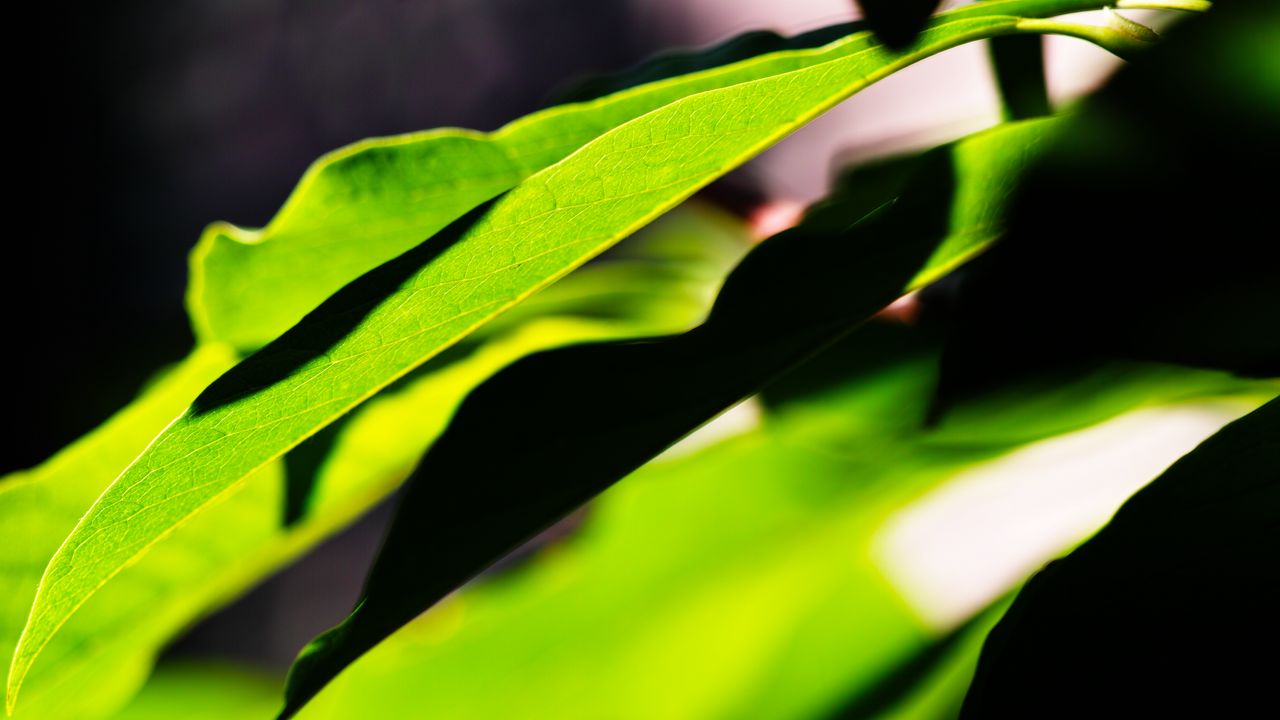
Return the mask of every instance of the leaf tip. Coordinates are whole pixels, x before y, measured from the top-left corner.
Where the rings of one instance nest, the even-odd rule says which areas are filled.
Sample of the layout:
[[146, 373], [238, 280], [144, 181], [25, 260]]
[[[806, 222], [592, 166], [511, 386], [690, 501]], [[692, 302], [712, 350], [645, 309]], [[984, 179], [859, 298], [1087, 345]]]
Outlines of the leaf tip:
[[13, 663], [10, 667], [7, 679], [5, 697], [5, 717], [12, 717], [14, 713], [18, 694], [22, 681], [22, 674], [18, 672], [18, 664], [16, 654]]

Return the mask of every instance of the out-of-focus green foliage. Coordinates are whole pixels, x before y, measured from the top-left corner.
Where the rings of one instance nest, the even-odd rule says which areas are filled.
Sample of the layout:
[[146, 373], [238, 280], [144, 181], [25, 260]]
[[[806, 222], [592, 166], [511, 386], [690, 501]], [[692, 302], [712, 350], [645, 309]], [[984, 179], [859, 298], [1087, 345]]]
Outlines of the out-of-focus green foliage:
[[[209, 345], [200, 349], [153, 384], [136, 401], [103, 426], [34, 470], [12, 474], [0, 480], [0, 645], [0, 654], [11, 657], [27, 618], [42, 571], [79, 518], [116, 475], [205, 386], [234, 363], [234, 355], [226, 346]], [[114, 603], [133, 599], [126, 592], [120, 599], [87, 607], [82, 619], [66, 628], [68, 642], [50, 643], [48, 672], [34, 672], [29, 683], [29, 717], [72, 717], [99, 707], [112, 708], [127, 699], [144, 680], [151, 661], [150, 655], [135, 657], [111, 651], [113, 638], [145, 636], [155, 632], [154, 626], [137, 618], [123, 624], [91, 620], [96, 607], [103, 606], [112, 621], [134, 613], [150, 621], [165, 613], [159, 608], [135, 608]], [[96, 680], [101, 668], [111, 668], [103, 683]], [[103, 592], [104, 597], [117, 592], [115, 585]], [[187, 595], [183, 587], [178, 597]]]
[[114, 716], [112, 720], [173, 720], [176, 716], [188, 720], [227, 720], [270, 717], [279, 704], [279, 690], [277, 683], [252, 671], [228, 665], [183, 664], [163, 667], [151, 678], [143, 692], [127, 707]]

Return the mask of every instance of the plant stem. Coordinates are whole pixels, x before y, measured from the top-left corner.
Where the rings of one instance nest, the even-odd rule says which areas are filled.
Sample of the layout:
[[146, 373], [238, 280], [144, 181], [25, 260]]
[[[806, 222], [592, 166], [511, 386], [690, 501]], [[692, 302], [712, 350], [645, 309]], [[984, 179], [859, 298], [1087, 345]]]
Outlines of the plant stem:
[[984, 2], [970, 4], [938, 15], [935, 19], [950, 20], [976, 16], [989, 15], [994, 13], [1027, 18], [1044, 18], [1079, 12], [1098, 10], [1110, 6], [1120, 9], [1176, 10], [1195, 12], [1202, 12], [1211, 8], [1210, 0], [988, 0]]
[[1024, 19], [1017, 22], [1017, 30], [1035, 33], [1049, 33], [1079, 38], [1092, 42], [1122, 58], [1128, 59], [1149, 47], [1159, 39], [1155, 32], [1144, 26], [1108, 10], [1109, 23], [1104, 26], [1067, 22], [1051, 19]]
[[1115, 4], [1116, 9], [1141, 9], [1164, 10], [1178, 10], [1192, 12], [1205, 12], [1212, 8], [1212, 3], [1207, 0], [1118, 0]]

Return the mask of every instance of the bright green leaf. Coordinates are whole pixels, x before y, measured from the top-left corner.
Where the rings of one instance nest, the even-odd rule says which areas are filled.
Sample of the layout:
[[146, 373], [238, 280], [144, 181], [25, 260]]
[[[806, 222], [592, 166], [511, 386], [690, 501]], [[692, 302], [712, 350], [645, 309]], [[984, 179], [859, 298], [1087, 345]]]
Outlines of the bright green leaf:
[[[807, 68], [865, 51], [873, 44], [865, 32], [817, 49], [811, 46], [857, 26], [837, 26], [787, 40], [756, 35], [674, 61], [659, 59], [608, 83], [614, 95], [537, 112], [490, 133], [459, 129], [443, 129], [363, 141], [324, 156], [312, 166], [276, 216], [260, 231], [221, 223], [208, 227], [192, 256], [188, 309], [201, 340], [227, 342], [242, 350], [253, 350], [274, 339], [349, 281], [418, 244], [470, 210], [563, 159], [597, 137], [654, 110], [691, 95]], [[963, 8], [948, 14], [949, 20], [1006, 14], [1037, 17], [1101, 6], [1088, 0], [996, 0], [983, 9]], [[897, 65], [919, 56], [919, 49], [896, 60]], [[669, 77], [671, 63], [689, 75]], [[841, 72], [861, 73], [860, 66]]]
[[789, 37], [785, 37], [770, 31], [754, 31], [742, 34], [712, 47], [688, 51], [664, 52], [626, 70], [585, 79], [557, 96], [558, 104], [583, 102], [596, 99], [638, 86], [740, 62], [757, 56], [789, 50], [816, 48], [865, 29], [861, 23], [851, 22], [821, 28]]
[[261, 674], [232, 666], [187, 663], [164, 667], [149, 680], [143, 692], [128, 706], [119, 713], [112, 716], [112, 720], [172, 720], [179, 717], [185, 720], [250, 720], [269, 717], [278, 704], [278, 689], [272, 679]]

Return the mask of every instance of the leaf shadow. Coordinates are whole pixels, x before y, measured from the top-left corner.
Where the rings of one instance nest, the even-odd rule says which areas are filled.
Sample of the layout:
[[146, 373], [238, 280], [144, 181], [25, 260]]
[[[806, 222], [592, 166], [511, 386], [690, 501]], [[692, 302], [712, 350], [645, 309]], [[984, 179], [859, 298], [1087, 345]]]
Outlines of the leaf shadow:
[[327, 299], [281, 336], [248, 357], [216, 380], [196, 398], [189, 411], [193, 417], [217, 410], [271, 387], [290, 376], [310, 362], [325, 355], [359, 326], [378, 305], [448, 249], [501, 199], [501, 195], [478, 206], [420, 244], [352, 281]]

